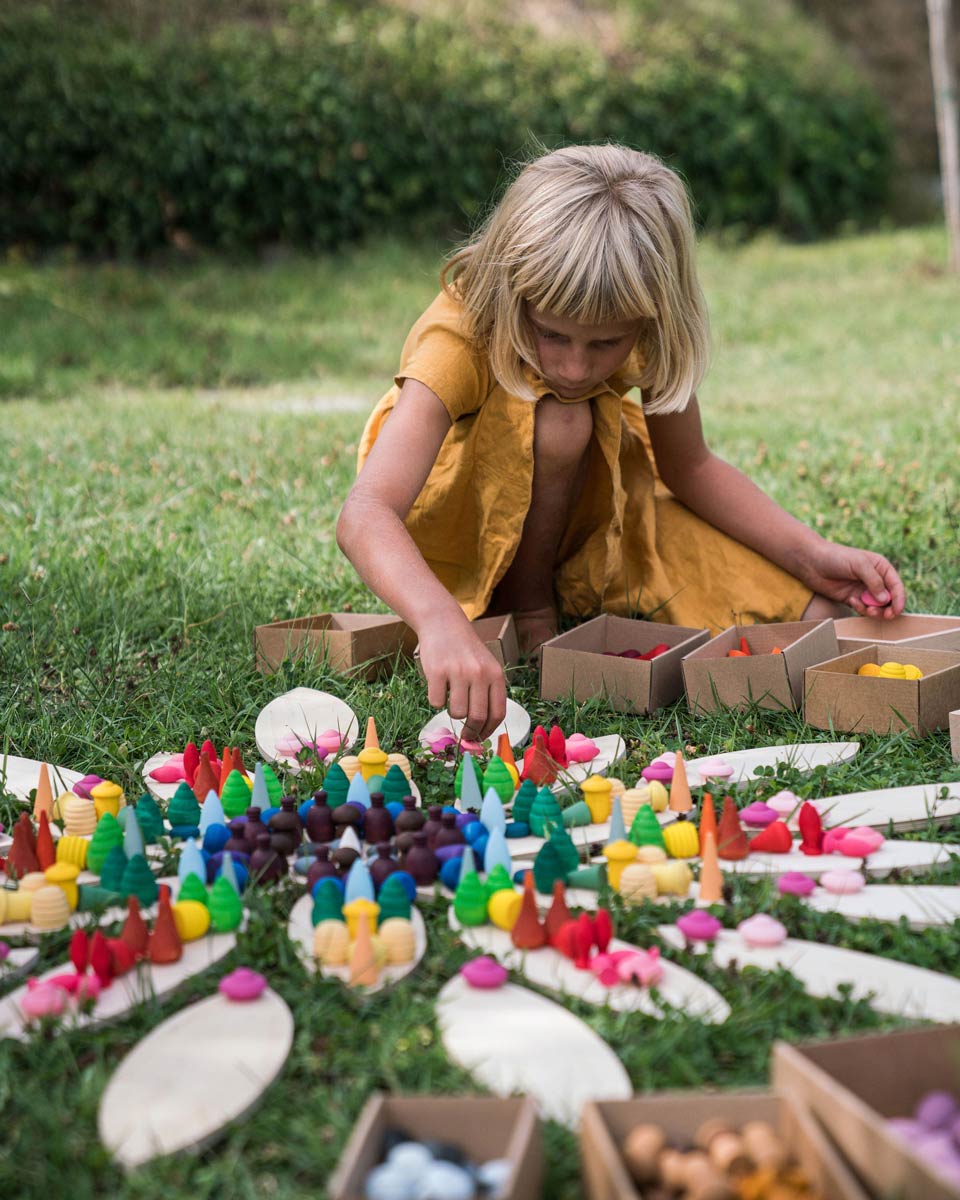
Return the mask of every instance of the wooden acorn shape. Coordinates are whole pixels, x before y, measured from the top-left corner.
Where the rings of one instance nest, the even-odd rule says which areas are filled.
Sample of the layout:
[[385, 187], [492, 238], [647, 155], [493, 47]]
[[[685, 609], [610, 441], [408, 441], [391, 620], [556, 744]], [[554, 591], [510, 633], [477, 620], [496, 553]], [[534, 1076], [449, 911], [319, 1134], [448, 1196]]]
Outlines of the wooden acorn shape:
[[271, 845], [280, 853], [286, 856], [294, 854], [302, 842], [303, 830], [302, 823], [296, 809], [295, 799], [291, 797], [282, 797], [280, 811], [269, 818], [269, 828], [271, 836]]
[[313, 843], [325, 843], [335, 840], [335, 831], [332, 811], [327, 803], [327, 794], [325, 790], [321, 789], [313, 794], [313, 803], [307, 812], [306, 821], [306, 836]]
[[246, 852], [251, 854], [258, 844], [261, 835], [271, 835], [271, 829], [263, 822], [261, 811], [257, 806], [249, 806], [246, 811], [243, 836], [246, 842]]
[[744, 860], [749, 852], [749, 841], [740, 821], [737, 808], [731, 796], [725, 796], [717, 833], [717, 846], [719, 858], [730, 861]]
[[369, 866], [370, 875], [375, 888], [378, 892], [389, 877], [400, 869], [398, 863], [392, 858], [392, 847], [387, 839], [376, 844], [377, 856]]
[[234, 855], [241, 854], [249, 856], [252, 848], [246, 839], [247, 817], [239, 816], [230, 820], [227, 825], [231, 835], [222, 849]]
[[779, 853], [787, 853], [792, 849], [793, 839], [787, 824], [781, 820], [776, 820], [752, 838], [749, 844], [750, 851], [754, 852]]
[[377, 791], [371, 794], [371, 805], [364, 816], [364, 836], [368, 844], [377, 844], [383, 842], [389, 842], [394, 832], [394, 825], [392, 816], [385, 806], [385, 793]]
[[558, 878], [553, 884], [552, 893], [552, 901], [545, 918], [544, 925], [549, 942], [556, 947], [557, 936], [562, 927], [571, 921], [572, 917], [566, 903], [564, 882]]
[[403, 866], [413, 877], [418, 886], [427, 886], [434, 882], [439, 874], [440, 863], [435, 852], [427, 845], [427, 835], [423, 829], [414, 834], [414, 845], [405, 855]]
[[160, 965], [178, 961], [182, 956], [182, 944], [177, 930], [170, 903], [170, 889], [164, 885], [160, 889], [160, 894], [157, 914], [149, 941], [147, 955], [152, 963]]
[[524, 888], [520, 913], [511, 931], [511, 940], [518, 949], [536, 949], [547, 945], [547, 931], [540, 922], [537, 909], [532, 871], [527, 871], [524, 881]]
[[315, 858], [307, 872], [306, 881], [307, 892], [312, 892], [314, 886], [321, 878], [339, 878], [339, 873], [334, 863], [330, 861], [330, 851], [328, 846], [319, 846], [315, 852]]
[[800, 850], [803, 854], [810, 856], [821, 856], [823, 852], [824, 833], [821, 817], [816, 808], [808, 802], [803, 802], [798, 817], [798, 824], [801, 837]]
[[418, 808], [415, 798], [411, 796], [406, 796], [403, 801], [403, 811], [396, 817], [395, 828], [397, 834], [408, 833], [415, 833], [423, 828], [427, 819], [422, 809]]
[[287, 859], [271, 845], [269, 834], [261, 834], [256, 847], [250, 856], [249, 871], [250, 882], [259, 885], [270, 883], [286, 876], [289, 870]]
[[346, 828], [357, 828], [362, 820], [362, 815], [356, 804], [344, 803], [333, 809], [332, 815], [336, 836], [341, 837]]
[[136, 958], [144, 958], [148, 952], [150, 936], [148, 928], [142, 917], [139, 900], [134, 893], [127, 897], [128, 912], [119, 937], [130, 949]]
[[445, 846], [462, 845], [466, 842], [465, 836], [456, 823], [456, 813], [447, 812], [441, 814], [441, 827], [436, 836], [433, 849], [437, 850]]
[[426, 844], [432, 850], [436, 850], [437, 838], [442, 827], [442, 821], [443, 811], [442, 806], [439, 805], [429, 806], [427, 820], [423, 827], [423, 831], [426, 837]]

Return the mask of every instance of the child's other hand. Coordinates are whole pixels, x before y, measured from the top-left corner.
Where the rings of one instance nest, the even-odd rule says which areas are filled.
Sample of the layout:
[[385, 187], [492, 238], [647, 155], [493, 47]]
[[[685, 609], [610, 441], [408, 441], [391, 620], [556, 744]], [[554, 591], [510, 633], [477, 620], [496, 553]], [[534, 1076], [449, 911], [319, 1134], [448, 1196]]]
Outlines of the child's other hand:
[[436, 708], [447, 706], [451, 718], [465, 721], [463, 737], [470, 740], [483, 741], [504, 720], [506, 712], [506, 685], [501, 665], [480, 640], [467, 621], [441, 621], [420, 631], [420, 660], [427, 680], [429, 703]]
[[[825, 541], [816, 546], [802, 578], [814, 591], [853, 608], [858, 614], [873, 617], [893, 618], [901, 613], [905, 604], [905, 589], [896, 568], [881, 554]], [[876, 605], [869, 603], [870, 599], [878, 601]], [[863, 598], [867, 592], [867, 603]]]

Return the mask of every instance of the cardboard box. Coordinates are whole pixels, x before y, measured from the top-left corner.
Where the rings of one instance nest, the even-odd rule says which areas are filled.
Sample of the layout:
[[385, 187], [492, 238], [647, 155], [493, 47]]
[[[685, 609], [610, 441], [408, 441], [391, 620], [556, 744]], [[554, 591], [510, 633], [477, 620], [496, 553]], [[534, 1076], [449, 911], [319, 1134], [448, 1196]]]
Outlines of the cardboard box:
[[884, 1196], [896, 1196], [909, 1200], [956, 1200], [960, 1191], [932, 1172], [922, 1152], [914, 1153], [908, 1143], [887, 1131], [886, 1118], [911, 1116], [919, 1099], [928, 1091], [941, 1088], [960, 1095], [960, 1026], [949, 1026], [790, 1046], [782, 1042], [775, 1043], [772, 1064], [774, 1086], [809, 1111], [871, 1189]]
[[633, 1182], [619, 1149], [628, 1132], [639, 1123], [651, 1123], [663, 1128], [671, 1142], [690, 1146], [698, 1128], [710, 1118], [721, 1118], [738, 1128], [750, 1120], [765, 1120], [775, 1126], [824, 1200], [869, 1200], [866, 1193], [814, 1122], [787, 1099], [768, 1091], [706, 1093], [699, 1091], [657, 1093], [628, 1100], [591, 1102], [584, 1106], [580, 1128], [583, 1184], [587, 1200], [643, 1200], [645, 1193]]
[[398, 653], [411, 655], [416, 643], [416, 636], [404, 622], [392, 614], [325, 613], [256, 627], [254, 641], [256, 669], [266, 674], [276, 670], [287, 659], [296, 660], [311, 656], [327, 662], [331, 670], [341, 673], [356, 673], [370, 680], [386, 670]]
[[[604, 614], [548, 641], [542, 647], [540, 674], [540, 697], [547, 700], [563, 699], [572, 695], [578, 702], [602, 695], [611, 708], [643, 715], [677, 699], [683, 691], [681, 659], [709, 638], [709, 631], [625, 618]], [[645, 652], [663, 642], [672, 648], [648, 662], [605, 655], [606, 650], [616, 653], [629, 649]]]
[[501, 1157], [513, 1163], [514, 1171], [506, 1190], [501, 1193], [503, 1200], [536, 1200], [541, 1196], [543, 1169], [542, 1133], [536, 1105], [530, 1097], [508, 1098], [436, 1095], [410, 1096], [372, 1095], [360, 1115], [336, 1169], [327, 1184], [329, 1200], [364, 1200], [363, 1182], [370, 1169], [382, 1159], [384, 1133], [389, 1127], [401, 1128], [417, 1139], [433, 1139], [458, 1145], [475, 1164]]
[[949, 723], [952, 759], [956, 762], [960, 762], [960, 709], [949, 713]]
[[805, 670], [804, 717], [807, 723], [817, 728], [847, 732], [873, 731], [884, 734], [910, 729], [919, 735], [947, 726], [950, 711], [960, 706], [960, 654], [946, 651], [919, 649], [914, 645], [903, 659], [918, 667], [925, 675], [920, 681], [857, 676], [858, 668], [867, 663], [881, 663], [890, 659], [890, 647], [872, 645]]
[[520, 651], [514, 619], [510, 613], [503, 616], [485, 617], [472, 621], [473, 629], [504, 668], [518, 665], [520, 661]]
[[[803, 695], [803, 672], [806, 667], [837, 657], [839, 652], [832, 619], [731, 627], [683, 658], [682, 669], [688, 706], [692, 712], [711, 712], [720, 707], [742, 707], [754, 702], [764, 708], [785, 710], [800, 708]], [[750, 657], [726, 657], [729, 650], [739, 648], [741, 636], [746, 637], [752, 652]], [[773, 647], [780, 647], [782, 654], [770, 654]]]
[[960, 616], [903, 613], [898, 617], [890, 619], [874, 619], [858, 616], [836, 619], [834, 622], [840, 653], [846, 653], [867, 645], [904, 642], [917, 644], [927, 648], [960, 651]]

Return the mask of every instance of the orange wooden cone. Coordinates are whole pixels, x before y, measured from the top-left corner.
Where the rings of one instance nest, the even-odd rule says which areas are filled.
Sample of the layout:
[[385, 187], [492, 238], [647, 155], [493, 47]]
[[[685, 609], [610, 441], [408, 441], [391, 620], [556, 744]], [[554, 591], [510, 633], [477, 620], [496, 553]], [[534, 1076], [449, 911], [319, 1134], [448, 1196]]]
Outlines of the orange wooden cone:
[[56, 863], [56, 852], [49, 824], [47, 812], [42, 810], [39, 817], [39, 825], [36, 840], [36, 856], [41, 869], [45, 870]]
[[161, 886], [158, 911], [150, 937], [147, 955], [153, 964], [168, 964], [179, 960], [182, 956], [182, 944], [178, 933], [170, 904], [170, 894], [168, 886]]
[[349, 968], [349, 981], [351, 986], [371, 986], [378, 981], [379, 971], [373, 947], [367, 913], [361, 912], [358, 917], [357, 934], [351, 953]]
[[723, 803], [723, 807], [717, 830], [717, 848], [719, 857], [726, 860], [734, 861], [746, 858], [749, 852], [749, 841], [740, 822], [738, 811], [732, 797], [726, 796]]
[[716, 845], [717, 833], [717, 823], [713, 796], [709, 792], [705, 792], [702, 799], [700, 809], [700, 818], [698, 828], [700, 840], [701, 855], [703, 852], [704, 840], [707, 833], [713, 833], [715, 845]]
[[233, 750], [229, 747], [225, 747], [223, 753], [221, 761], [221, 769], [218, 790], [218, 795], [221, 795], [227, 779], [232, 770], [236, 769], [236, 758]]
[[723, 902], [723, 886], [722, 875], [719, 865], [715, 832], [709, 829], [702, 837], [702, 861], [699, 882], [699, 900], [701, 904], [709, 905]]
[[534, 891], [532, 871], [527, 871], [524, 881], [524, 889], [520, 913], [511, 931], [511, 939], [516, 947], [522, 949], [537, 949], [547, 944], [547, 930], [540, 924]]
[[367, 722], [364, 746], [364, 749], [380, 749], [380, 745], [374, 717], [370, 715]]
[[669, 798], [669, 809], [674, 812], [683, 813], [690, 812], [693, 806], [682, 751], [676, 751], [676, 757]]
[[43, 763], [40, 769], [34, 804], [33, 811], [34, 818], [38, 820], [43, 812], [48, 816], [52, 813], [53, 797], [47, 764]]
[[497, 750], [497, 754], [504, 763], [516, 768], [516, 763], [509, 736], [505, 731], [499, 735]]
[[220, 779], [212, 767], [208, 753], [204, 751], [201, 755], [193, 786], [193, 790], [198, 802], [202, 805], [210, 791], [218, 792]]

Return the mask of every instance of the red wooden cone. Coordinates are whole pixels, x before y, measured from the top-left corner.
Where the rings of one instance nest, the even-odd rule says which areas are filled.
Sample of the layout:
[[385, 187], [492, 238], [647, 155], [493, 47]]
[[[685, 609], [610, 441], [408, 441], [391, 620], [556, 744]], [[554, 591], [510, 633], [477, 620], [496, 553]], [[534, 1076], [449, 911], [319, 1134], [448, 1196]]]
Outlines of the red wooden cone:
[[148, 957], [153, 964], [165, 964], [177, 961], [182, 957], [182, 944], [177, 931], [170, 904], [170, 889], [164, 885], [160, 890], [158, 911], [150, 937], [148, 949]]
[[234, 768], [234, 758], [232, 749], [225, 746], [221, 763], [220, 777], [217, 789], [218, 795], [221, 795], [228, 776]]
[[200, 764], [197, 770], [193, 785], [193, 790], [198, 802], [202, 805], [210, 791], [218, 792], [219, 778], [212, 765], [208, 752], [204, 749], [200, 756]]
[[129, 948], [136, 958], [142, 958], [146, 956], [148, 950], [150, 934], [141, 914], [139, 901], [136, 895], [132, 894], [128, 896], [128, 913], [119, 937]]
[[49, 824], [48, 816], [46, 811], [41, 811], [39, 819], [39, 826], [36, 839], [36, 855], [41, 870], [45, 870], [56, 863], [56, 852]]
[[777, 819], [750, 840], [749, 848], [751, 852], [782, 853], [787, 853], [792, 849], [793, 839], [789, 829], [785, 822]]
[[613, 927], [611, 915], [607, 909], [599, 908], [593, 923], [593, 937], [595, 945], [600, 953], [605, 953], [613, 935]]
[[535, 738], [533, 745], [524, 752], [524, 763], [522, 775], [523, 780], [529, 778], [539, 787], [548, 786], [557, 780], [557, 767], [548, 750], [543, 736], [539, 734]]
[[241, 775], [246, 776], [248, 773], [244, 765], [239, 748], [234, 748], [233, 757], [233, 761], [234, 769], [240, 772]]
[[94, 971], [103, 987], [109, 986], [113, 975], [112, 966], [112, 959], [106, 939], [100, 930], [96, 930], [90, 945], [89, 960], [90, 968]]
[[577, 923], [577, 951], [574, 965], [581, 969], [589, 969], [590, 952], [594, 943], [594, 935], [593, 922], [588, 913], [582, 912], [579, 917]]
[[565, 886], [563, 880], [557, 879], [553, 885], [553, 898], [545, 919], [545, 927], [549, 941], [552, 945], [556, 946], [556, 939], [561, 929], [571, 921], [571, 916], [565, 900]]
[[718, 857], [725, 860], [734, 861], [745, 858], [749, 852], [749, 843], [739, 819], [738, 811], [732, 797], [725, 796], [717, 833], [717, 843]]
[[200, 760], [200, 756], [199, 751], [195, 743], [191, 741], [185, 747], [183, 764], [185, 777], [188, 784], [192, 787], [194, 783], [196, 772], [199, 766]]
[[551, 729], [547, 742], [547, 746], [549, 754], [558, 765], [565, 768], [568, 764], [565, 746], [566, 740], [562, 731], [558, 725], [554, 725]]
[[6, 873], [16, 878], [21, 878], [28, 873], [40, 871], [41, 867], [36, 854], [36, 843], [29, 817], [25, 813], [13, 828], [13, 842], [6, 859]]
[[82, 929], [77, 929], [72, 935], [69, 947], [69, 956], [78, 974], [84, 974], [89, 964], [89, 940], [87, 932]]
[[554, 945], [557, 950], [566, 957], [574, 960], [578, 954], [579, 936], [579, 929], [578, 922], [572, 918], [560, 927], [556, 935]]
[[522, 949], [537, 949], [547, 944], [547, 932], [540, 922], [534, 893], [532, 872], [528, 871], [525, 878], [522, 902], [520, 913], [511, 931], [511, 939], [516, 947]]
[[107, 939], [106, 944], [111, 957], [111, 968], [113, 977], [120, 976], [132, 970], [136, 962], [136, 956], [133, 951], [122, 938]]

